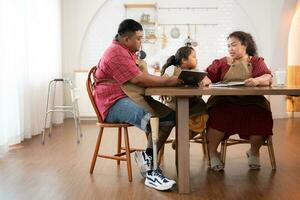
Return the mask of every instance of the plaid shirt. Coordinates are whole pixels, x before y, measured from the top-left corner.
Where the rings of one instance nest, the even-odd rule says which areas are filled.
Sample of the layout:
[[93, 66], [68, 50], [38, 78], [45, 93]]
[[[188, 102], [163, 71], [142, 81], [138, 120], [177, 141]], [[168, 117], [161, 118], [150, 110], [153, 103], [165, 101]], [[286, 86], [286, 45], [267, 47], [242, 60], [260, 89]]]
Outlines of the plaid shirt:
[[141, 73], [140, 69], [136, 66], [136, 56], [134, 52], [130, 52], [128, 48], [116, 41], [113, 41], [111, 45], [104, 53], [98, 64], [97, 69], [94, 76], [98, 79], [108, 79], [115, 80], [117, 83], [99, 83], [95, 85], [94, 93], [95, 101], [99, 110], [104, 121], [108, 113], [110, 107], [119, 99], [126, 97], [126, 94], [122, 90], [120, 86], [135, 77]]

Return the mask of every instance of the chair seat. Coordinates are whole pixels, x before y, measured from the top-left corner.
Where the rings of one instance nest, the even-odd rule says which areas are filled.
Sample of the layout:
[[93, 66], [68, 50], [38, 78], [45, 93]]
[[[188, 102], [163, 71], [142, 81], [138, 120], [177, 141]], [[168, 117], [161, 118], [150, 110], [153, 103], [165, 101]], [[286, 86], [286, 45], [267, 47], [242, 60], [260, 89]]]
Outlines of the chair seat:
[[132, 127], [133, 125], [125, 123], [101, 123], [97, 122], [97, 126], [102, 127], [108, 127], [109, 129], [109, 127], [113, 128], [118, 127]]

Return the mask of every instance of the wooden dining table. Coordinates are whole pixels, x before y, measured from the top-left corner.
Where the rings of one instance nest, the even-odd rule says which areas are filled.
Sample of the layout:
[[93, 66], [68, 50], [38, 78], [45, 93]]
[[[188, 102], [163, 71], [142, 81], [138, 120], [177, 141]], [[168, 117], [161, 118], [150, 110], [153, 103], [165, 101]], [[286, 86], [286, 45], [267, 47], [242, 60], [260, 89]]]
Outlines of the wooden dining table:
[[177, 117], [176, 134], [178, 145], [176, 156], [177, 156], [177, 184], [179, 193], [190, 193], [190, 169], [189, 134], [188, 120], [189, 118], [189, 97], [193, 96], [210, 95], [300, 95], [300, 86], [296, 87], [281, 86], [259, 87], [247, 87], [243, 86], [210, 88], [211, 87], [187, 87], [182, 86], [178, 87], [156, 87], [146, 88], [145, 93], [146, 96], [160, 95], [167, 96], [176, 96], [177, 102], [177, 111], [176, 109]]

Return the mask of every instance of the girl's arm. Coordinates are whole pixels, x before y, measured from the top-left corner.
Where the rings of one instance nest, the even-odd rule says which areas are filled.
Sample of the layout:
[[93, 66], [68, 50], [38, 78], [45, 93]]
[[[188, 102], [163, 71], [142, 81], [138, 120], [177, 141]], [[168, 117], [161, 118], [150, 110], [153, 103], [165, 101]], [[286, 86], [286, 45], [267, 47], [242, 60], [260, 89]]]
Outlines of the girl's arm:
[[203, 80], [199, 83], [199, 86], [207, 86], [213, 82], [206, 76], [205, 76]]

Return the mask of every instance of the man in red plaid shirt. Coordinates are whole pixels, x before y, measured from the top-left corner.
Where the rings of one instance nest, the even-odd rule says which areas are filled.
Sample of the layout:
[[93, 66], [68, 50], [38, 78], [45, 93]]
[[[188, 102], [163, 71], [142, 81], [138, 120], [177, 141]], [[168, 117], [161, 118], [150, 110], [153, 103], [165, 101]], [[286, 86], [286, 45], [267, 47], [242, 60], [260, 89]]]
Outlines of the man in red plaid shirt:
[[[143, 28], [139, 23], [131, 19], [125, 19], [119, 26], [118, 33], [110, 46], [104, 53], [98, 64], [95, 77], [98, 80], [95, 89], [94, 97], [98, 108], [104, 121], [112, 123], [128, 123], [134, 125], [147, 133], [151, 132], [149, 123], [150, 119], [153, 114], [147, 111], [132, 98], [126, 95], [122, 86], [127, 83], [131, 83], [138, 86], [146, 87], [169, 86], [175, 86], [181, 84], [181, 81], [174, 76], [170, 77], [163, 77], [151, 75], [140, 70], [136, 63], [136, 52], [140, 50], [143, 33]], [[145, 178], [145, 185], [152, 187], [158, 190], [168, 190], [174, 186], [175, 181], [168, 179], [163, 175], [161, 170], [152, 170], [153, 163], [152, 162], [153, 153], [151, 137], [148, 137], [148, 145], [146, 151], [136, 152], [135, 159], [140, 168], [142, 174]], [[159, 136], [157, 144], [158, 151], [168, 137], [175, 123], [175, 113], [171, 112], [167, 116], [160, 118], [160, 127]]]

